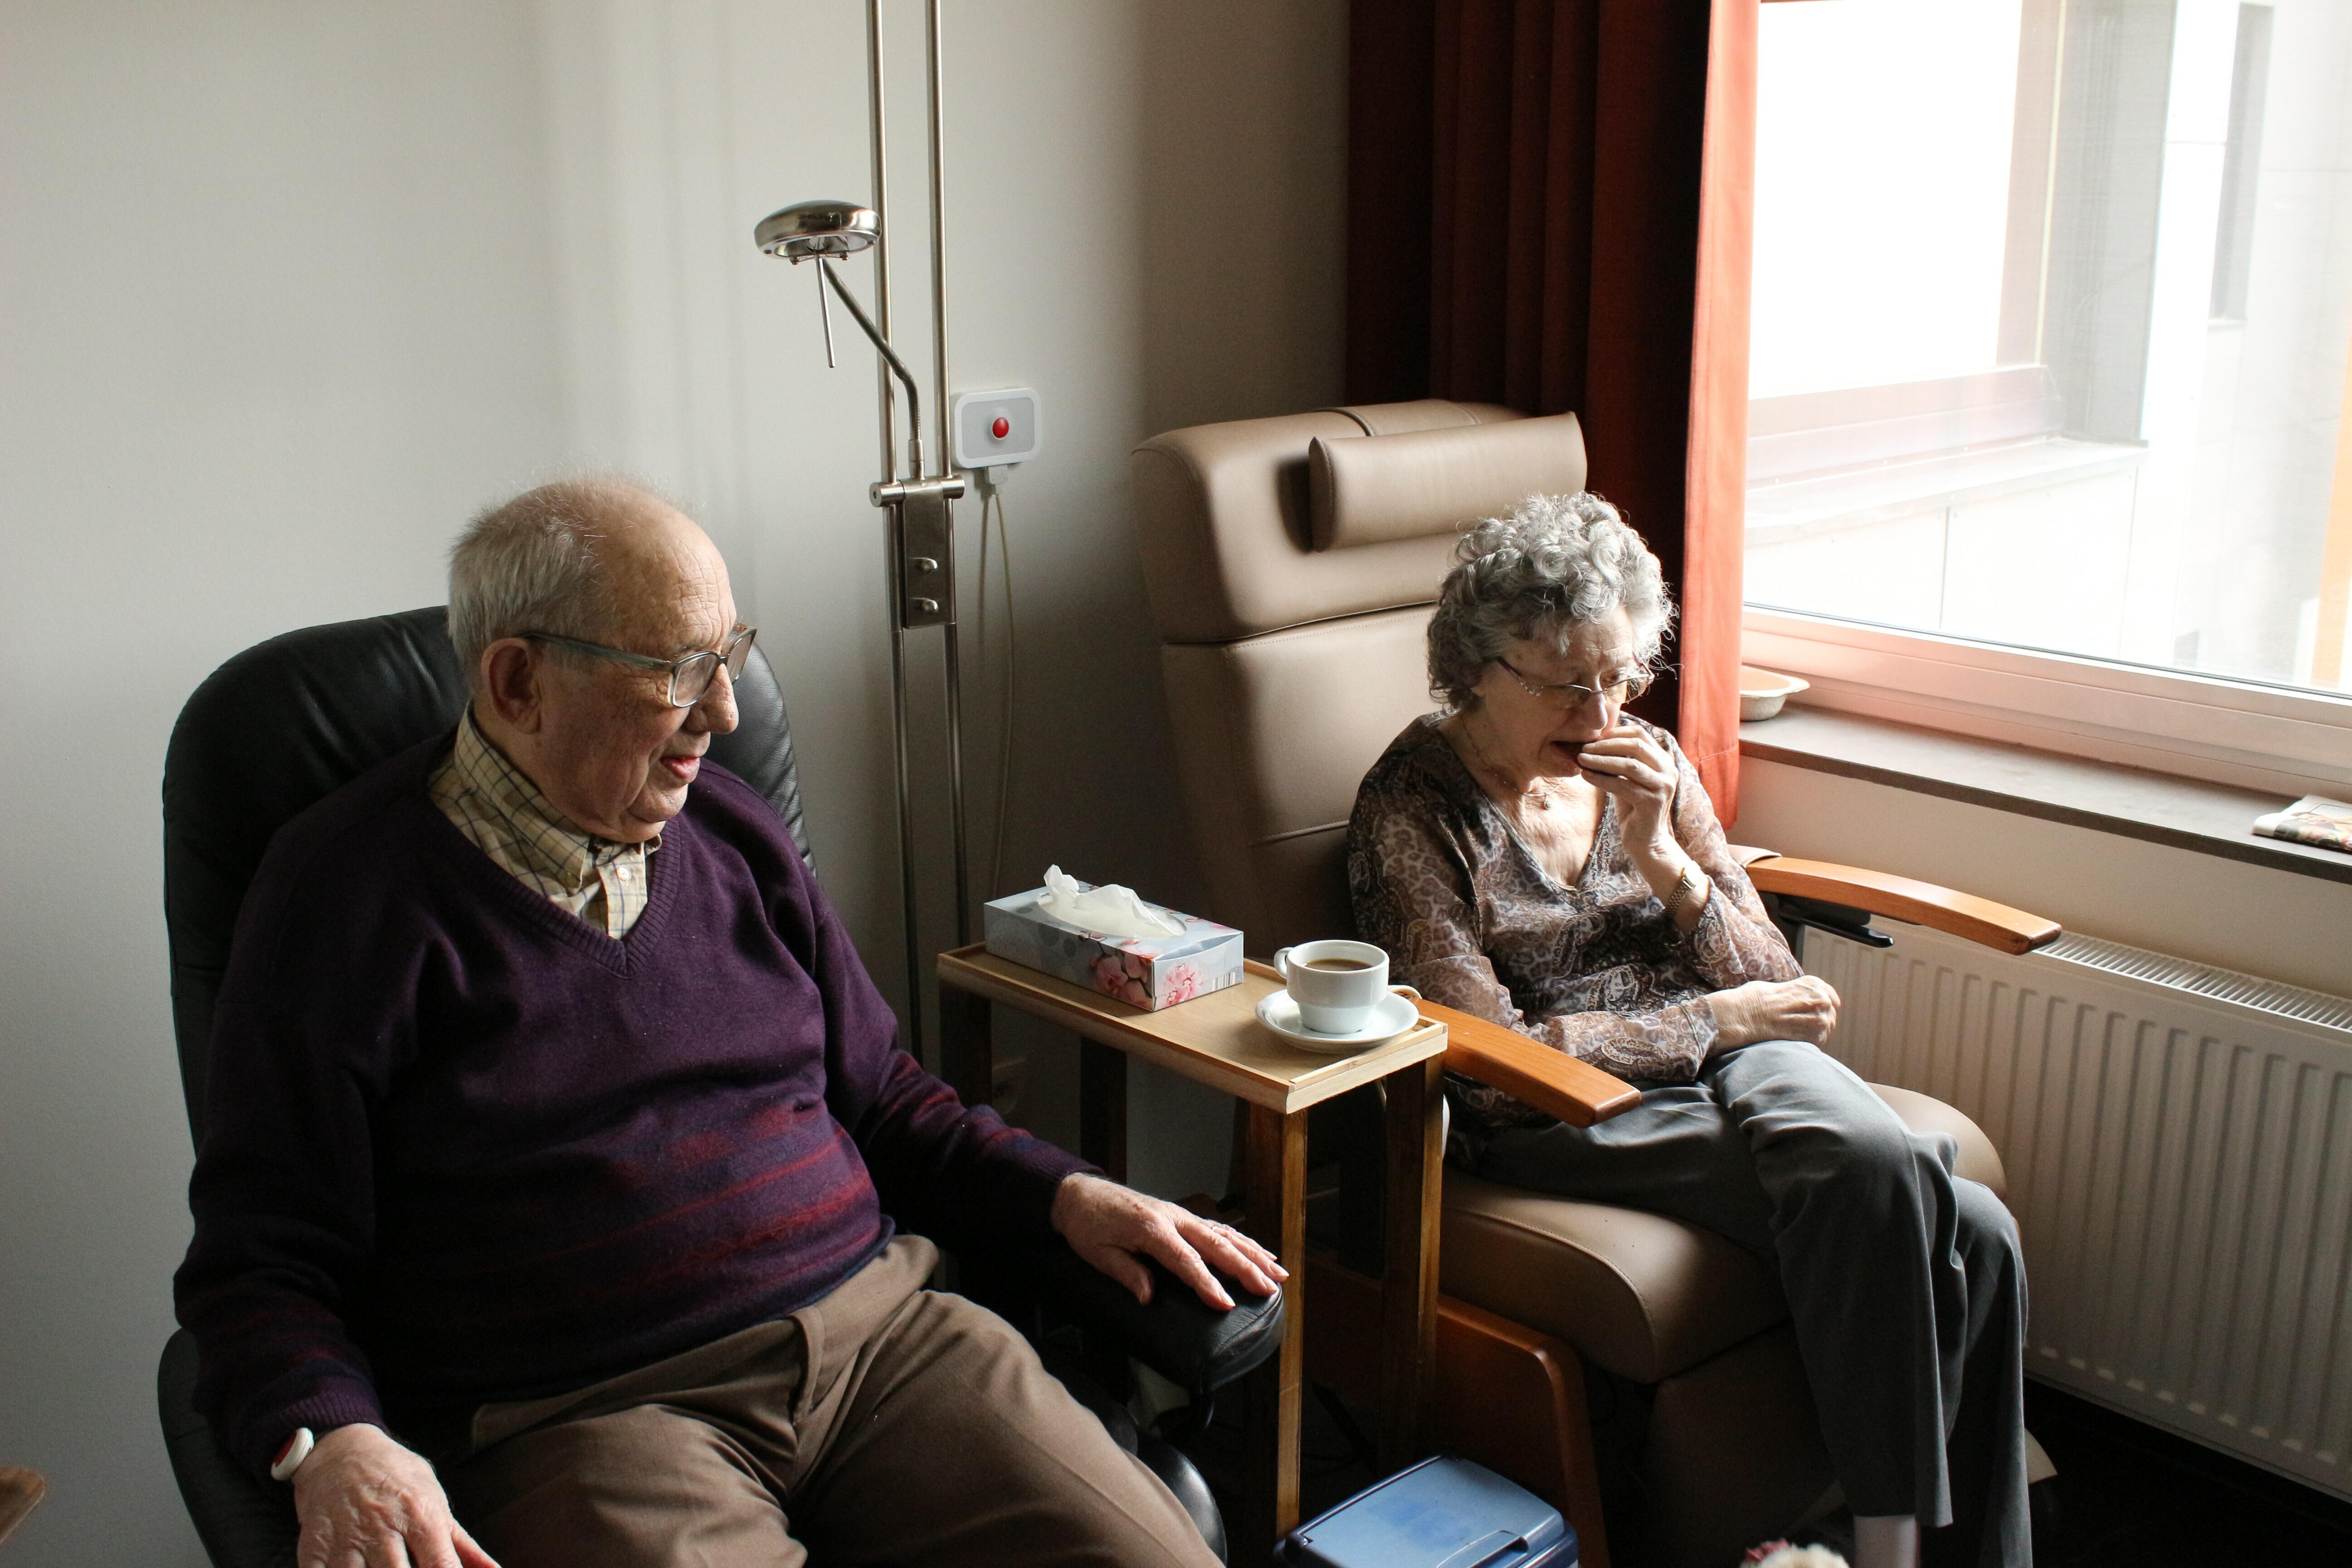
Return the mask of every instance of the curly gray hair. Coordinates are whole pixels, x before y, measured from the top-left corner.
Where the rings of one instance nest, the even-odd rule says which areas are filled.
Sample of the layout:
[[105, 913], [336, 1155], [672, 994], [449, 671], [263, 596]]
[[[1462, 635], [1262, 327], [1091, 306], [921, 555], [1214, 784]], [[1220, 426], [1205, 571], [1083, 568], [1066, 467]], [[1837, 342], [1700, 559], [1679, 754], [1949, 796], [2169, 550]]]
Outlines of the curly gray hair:
[[1515, 640], [1549, 638], [1564, 647], [1570, 629], [1622, 608], [1632, 625], [1637, 658], [1644, 668], [1654, 668], [1675, 613], [1658, 559], [1611, 503], [1589, 491], [1567, 495], [1530, 495], [1507, 517], [1484, 521], [1461, 538], [1428, 630], [1428, 672], [1432, 695], [1460, 710], [1477, 706], [1476, 687], [1489, 664], [1501, 658]]

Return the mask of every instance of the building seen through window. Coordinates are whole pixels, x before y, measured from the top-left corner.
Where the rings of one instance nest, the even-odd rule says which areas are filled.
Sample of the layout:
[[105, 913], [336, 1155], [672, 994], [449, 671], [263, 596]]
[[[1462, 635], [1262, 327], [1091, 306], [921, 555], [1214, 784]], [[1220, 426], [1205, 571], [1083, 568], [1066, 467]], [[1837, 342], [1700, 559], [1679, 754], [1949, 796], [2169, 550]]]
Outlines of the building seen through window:
[[2352, 427], [2341, 420], [2352, 335], [2352, 4], [2327, 0], [1822, 0], [1762, 9], [1751, 374], [1747, 599], [1760, 605], [2006, 645], [2332, 691], [2352, 690]]

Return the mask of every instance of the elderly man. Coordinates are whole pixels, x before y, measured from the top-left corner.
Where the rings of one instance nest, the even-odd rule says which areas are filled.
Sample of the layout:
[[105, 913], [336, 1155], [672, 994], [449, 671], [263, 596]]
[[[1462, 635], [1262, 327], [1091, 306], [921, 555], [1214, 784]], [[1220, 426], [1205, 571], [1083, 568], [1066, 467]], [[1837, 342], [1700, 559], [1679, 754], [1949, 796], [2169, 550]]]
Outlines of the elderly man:
[[292, 1481], [303, 1568], [757, 1563], [1195, 1563], [1211, 1559], [1176, 1500], [1058, 1386], [1009, 1326], [967, 1300], [922, 1289], [937, 1254], [912, 1228], [977, 1247], [1061, 1235], [1088, 1261], [1147, 1296], [1150, 1255], [1216, 1307], [1230, 1304], [1210, 1266], [1254, 1294], [1272, 1289], [1282, 1270], [1247, 1237], [1118, 1186], [955, 1095], [894, 1047], [895, 1021], [767, 801], [702, 755], [735, 721], [732, 682], [750, 647], [719, 552], [695, 523], [642, 490], [602, 481], [542, 487], [477, 519], [452, 551], [450, 625], [473, 698], [457, 729], [355, 780], [279, 832], [248, 894], [218, 1007], [207, 1133], [191, 1187], [196, 1234], [175, 1286], [180, 1314], [203, 1350], [199, 1399], [244, 1465]]

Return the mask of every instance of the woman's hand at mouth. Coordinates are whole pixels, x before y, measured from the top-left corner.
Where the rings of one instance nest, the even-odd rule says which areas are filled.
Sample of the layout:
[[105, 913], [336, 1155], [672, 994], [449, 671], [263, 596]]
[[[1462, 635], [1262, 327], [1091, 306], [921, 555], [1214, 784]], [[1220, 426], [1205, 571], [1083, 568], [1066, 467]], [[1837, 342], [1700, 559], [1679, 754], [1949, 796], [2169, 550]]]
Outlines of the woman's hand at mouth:
[[1629, 854], [1661, 900], [1669, 895], [1689, 861], [1673, 831], [1672, 810], [1678, 782], [1677, 770], [1663, 745], [1642, 730], [1622, 719], [1599, 739], [1584, 743], [1576, 760], [1581, 773], [1615, 803], [1620, 836]]

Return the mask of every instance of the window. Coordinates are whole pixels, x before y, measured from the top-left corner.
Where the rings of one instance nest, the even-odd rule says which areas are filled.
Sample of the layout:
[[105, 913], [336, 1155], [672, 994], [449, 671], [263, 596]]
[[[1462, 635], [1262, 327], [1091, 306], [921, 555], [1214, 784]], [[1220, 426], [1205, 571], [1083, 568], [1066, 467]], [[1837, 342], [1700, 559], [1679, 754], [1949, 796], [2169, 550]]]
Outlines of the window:
[[2352, 424], [2340, 419], [2352, 343], [2352, 7], [2335, 0], [1816, 0], [1764, 7], [1760, 34], [1747, 568], [1751, 660], [1827, 678], [1832, 700], [1877, 687], [1899, 710], [2060, 729], [2198, 760], [2182, 771], [2352, 779]]

